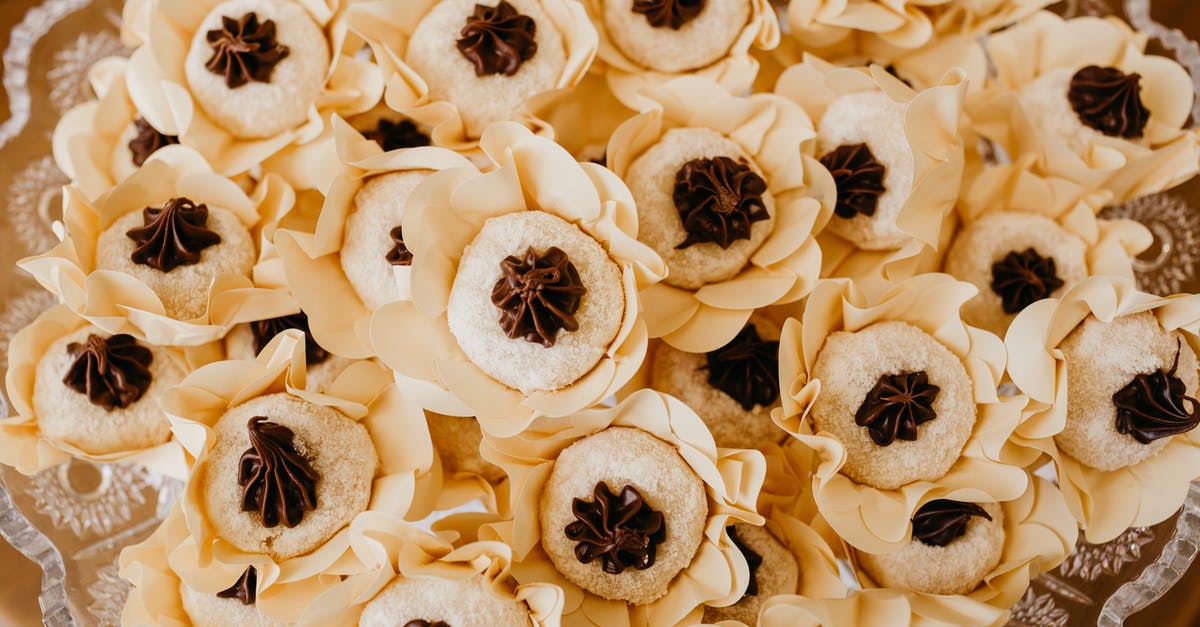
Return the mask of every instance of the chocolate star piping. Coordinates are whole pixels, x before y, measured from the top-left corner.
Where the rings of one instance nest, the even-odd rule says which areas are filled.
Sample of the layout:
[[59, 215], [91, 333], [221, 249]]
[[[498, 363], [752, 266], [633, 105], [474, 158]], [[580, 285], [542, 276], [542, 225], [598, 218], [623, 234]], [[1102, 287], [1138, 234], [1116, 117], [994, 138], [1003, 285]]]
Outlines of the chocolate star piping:
[[260, 23], [256, 12], [249, 12], [237, 19], [225, 15], [221, 19], [223, 28], [208, 30], [205, 37], [213, 52], [205, 66], [211, 73], [225, 76], [226, 85], [233, 90], [252, 81], [269, 83], [275, 66], [290, 53], [288, 47], [278, 43], [276, 36], [276, 25], [273, 19]]
[[673, 191], [673, 201], [680, 215], [684, 229], [687, 233], [685, 240], [674, 248], [682, 249], [698, 243], [712, 242], [725, 249], [738, 239], [749, 239], [752, 222], [770, 219], [762, 197], [767, 190], [766, 182], [747, 165], [722, 156], [710, 159], [694, 159], [685, 163], [676, 173]]
[[565, 252], [553, 246], [540, 256], [529, 246], [523, 259], [513, 256], [506, 257], [500, 264], [502, 276], [494, 285], [491, 297], [492, 303], [501, 310], [499, 323], [509, 338], [520, 338], [549, 347], [555, 344], [559, 330], [574, 331], [578, 329], [578, 322], [574, 316], [587, 289], [581, 284], [579, 273]]
[[834, 214], [842, 218], [852, 218], [856, 215], [874, 216], [877, 207], [878, 199], [887, 190], [883, 183], [886, 172], [886, 167], [877, 161], [865, 143], [841, 145], [833, 151], [821, 157], [820, 161], [833, 176], [837, 189], [837, 198]]
[[1134, 139], [1142, 137], [1149, 113], [1140, 97], [1140, 75], [1136, 73], [1127, 74], [1116, 68], [1091, 65], [1078, 70], [1071, 79], [1067, 95], [1069, 103], [1081, 122], [1085, 125], [1110, 136]]
[[728, 344], [706, 354], [708, 374], [708, 383], [731, 397], [741, 405], [744, 410], [751, 411], [755, 406], [770, 407], [777, 401], [779, 391], [778, 368], [778, 355], [779, 341], [762, 341], [754, 324], [747, 324]]
[[1185, 384], [1175, 373], [1178, 365], [1180, 344], [1170, 370], [1139, 374], [1120, 390], [1113, 394], [1112, 399], [1117, 409], [1116, 426], [1119, 433], [1131, 435], [1139, 443], [1148, 444], [1158, 439], [1189, 432], [1200, 423], [1200, 402], [1186, 394]]
[[918, 435], [917, 426], [937, 417], [932, 407], [940, 388], [930, 384], [925, 371], [882, 375], [867, 395], [855, 414], [855, 421], [857, 425], [866, 427], [873, 442], [880, 446], [888, 446], [897, 439], [915, 441]]
[[519, 13], [507, 0], [501, 0], [494, 8], [476, 3], [473, 15], [468, 17], [456, 43], [458, 49], [474, 66], [476, 75], [481, 77], [495, 74], [514, 75], [525, 61], [533, 57], [537, 50], [535, 38], [537, 24], [533, 18]]
[[628, 485], [623, 487], [619, 496], [612, 493], [604, 482], [597, 482], [591, 502], [578, 498], [573, 499], [572, 510], [577, 519], [566, 526], [565, 533], [568, 539], [578, 542], [575, 548], [575, 554], [580, 563], [587, 564], [600, 557], [604, 573], [619, 574], [627, 568], [643, 570], [654, 564], [657, 546], [666, 540], [665, 520], [662, 513], [656, 511], [646, 504], [637, 489]]
[[281, 332], [291, 329], [301, 330], [305, 336], [305, 342], [306, 364], [311, 365], [325, 361], [329, 357], [329, 353], [318, 344], [312, 334], [310, 329], [308, 316], [303, 311], [295, 314], [269, 319], [255, 321], [250, 323], [250, 328], [254, 339], [255, 353], [260, 353], [271, 340]]
[[920, 507], [912, 518], [913, 530], [913, 538], [929, 546], [944, 546], [965, 534], [970, 518], [975, 515], [992, 521], [991, 517], [979, 504], [943, 499], [937, 499], [929, 502]]
[[67, 387], [88, 397], [91, 403], [111, 412], [115, 408], [125, 408], [140, 399], [151, 384], [152, 377], [149, 367], [154, 357], [149, 348], [139, 345], [133, 337], [127, 334], [120, 334], [105, 338], [90, 333], [86, 343], [70, 343], [67, 347], [68, 355], [74, 359], [62, 380]]
[[393, 247], [386, 253], [385, 258], [391, 265], [410, 266], [414, 257], [407, 247], [404, 240], [402, 226], [396, 226], [390, 230], [389, 235], [393, 243]]
[[700, 14], [705, 7], [706, 0], [634, 0], [632, 7], [632, 12], [644, 15], [651, 26], [658, 28], [667, 27], [677, 30]]
[[1010, 252], [1000, 261], [993, 263], [991, 289], [1001, 297], [1003, 310], [1009, 314], [1018, 313], [1034, 302], [1048, 297], [1065, 283], [1056, 275], [1056, 265], [1053, 257], [1042, 257], [1031, 247], [1020, 253], [1014, 251]]
[[411, 120], [405, 119], [396, 122], [386, 119], [379, 119], [375, 129], [364, 133], [365, 137], [378, 143], [386, 151], [390, 151], [403, 148], [429, 146], [430, 138], [421, 132]]
[[249, 566], [232, 586], [224, 590], [217, 593], [217, 597], [224, 598], [238, 599], [244, 605], [254, 605], [256, 600], [257, 574], [255, 567]]
[[763, 558], [757, 553], [744, 544], [737, 535], [736, 528], [731, 525], [726, 528], [729, 537], [746, 559], [750, 575], [750, 579], [744, 595], [753, 596], [758, 594], [757, 572], [763, 562]]
[[239, 461], [238, 483], [243, 489], [242, 511], [259, 511], [263, 527], [273, 528], [282, 522], [288, 528], [296, 527], [302, 520], [305, 512], [314, 510], [317, 506], [316, 483], [318, 476], [309, 463], [295, 448], [293, 432], [288, 427], [267, 421], [266, 416], [257, 416], [250, 419], [247, 426], [251, 446], [242, 455]]
[[152, 154], [165, 146], [179, 144], [178, 136], [160, 133], [143, 118], [139, 115], [133, 122], [136, 133], [127, 145], [131, 152], [134, 165], [141, 167]]
[[218, 244], [221, 240], [218, 234], [207, 228], [208, 210], [205, 204], [196, 205], [188, 198], [172, 198], [161, 208], [144, 208], [143, 213], [144, 226], [128, 230], [126, 235], [137, 244], [131, 255], [131, 260], [135, 263], [148, 266], [167, 273], [181, 265], [190, 265], [199, 263], [202, 249]]

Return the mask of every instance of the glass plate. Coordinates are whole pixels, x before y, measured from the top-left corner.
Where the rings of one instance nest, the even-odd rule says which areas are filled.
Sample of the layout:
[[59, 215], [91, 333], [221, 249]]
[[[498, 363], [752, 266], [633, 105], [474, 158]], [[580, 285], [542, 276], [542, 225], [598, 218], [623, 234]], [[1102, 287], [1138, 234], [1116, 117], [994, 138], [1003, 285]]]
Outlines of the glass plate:
[[[12, 32], [9, 47], [3, 52], [4, 82], [13, 116], [0, 127], [0, 186], [9, 204], [0, 219], [0, 336], [0, 373], [7, 362], [7, 339], [55, 301], [13, 266], [17, 259], [49, 248], [57, 239], [51, 227], [61, 203], [60, 187], [68, 181], [51, 158], [50, 136], [56, 122], [69, 108], [93, 98], [85, 77], [87, 67], [103, 57], [130, 53], [118, 39], [121, 0], [46, 0], [29, 11]], [[72, 462], [28, 478], [8, 468], [0, 469], [0, 535], [44, 569], [40, 602], [46, 625], [118, 625], [128, 585], [117, 576], [116, 560], [121, 548], [149, 535], [177, 497], [183, 485], [141, 467]], [[1112, 542], [1100, 545], [1079, 544], [1074, 554], [1059, 568], [1036, 579], [1012, 613], [1012, 624], [1039, 627], [1087, 624], [1116, 625], [1166, 592], [1190, 566], [1200, 542], [1200, 486], [1194, 484], [1180, 513], [1153, 527], [1131, 529]], [[1191, 206], [1200, 203], [1200, 181], [1164, 193], [1106, 209], [1106, 215], [1132, 218], [1146, 224], [1156, 236], [1155, 245], [1136, 264], [1142, 288], [1155, 293], [1200, 292], [1197, 269], [1200, 246], [1200, 215]], [[1153, 19], [1149, 0], [1066, 0], [1054, 8], [1066, 16], [1120, 14], [1153, 39], [1150, 47], [1181, 60], [1200, 85], [1200, 46], [1188, 34], [1159, 25]], [[1200, 120], [1200, 100], [1192, 118]], [[0, 412], [8, 408], [0, 395]]]

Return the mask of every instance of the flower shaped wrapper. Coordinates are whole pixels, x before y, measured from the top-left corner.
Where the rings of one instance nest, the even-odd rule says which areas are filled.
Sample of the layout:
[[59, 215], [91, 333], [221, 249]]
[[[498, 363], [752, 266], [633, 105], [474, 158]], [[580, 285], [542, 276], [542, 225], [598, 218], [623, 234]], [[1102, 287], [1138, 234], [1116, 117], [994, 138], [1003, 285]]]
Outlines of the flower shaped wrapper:
[[[387, 106], [411, 119], [424, 129], [428, 129], [432, 144], [467, 153], [477, 153], [484, 123], [467, 120], [455, 102], [436, 99], [431, 93], [428, 77], [423, 77], [406, 61], [409, 43], [419, 24], [437, 4], [437, 0], [420, 0], [412, 2], [358, 2], [347, 11], [346, 20], [353, 30], [365, 39], [382, 71], [386, 85], [384, 100]], [[597, 35], [582, 6], [567, 0], [537, 0], [536, 4], [546, 19], [537, 21], [541, 25], [551, 24], [561, 42], [564, 60], [551, 89], [531, 96], [508, 119], [525, 125], [540, 135], [553, 136], [553, 128], [539, 116], [539, 111], [582, 80], [596, 54]], [[459, 54], [451, 46], [446, 54]]]
[[[483, 456], [506, 470], [511, 480], [512, 519], [487, 525], [481, 531], [481, 538], [498, 538], [513, 547], [517, 562], [512, 570], [518, 581], [548, 581], [558, 584], [566, 594], [564, 617], [568, 624], [619, 625], [667, 625], [699, 620], [703, 605], [726, 605], [737, 601], [748, 582], [749, 572], [743, 555], [730, 539], [725, 527], [740, 521], [758, 525], [764, 520], [754, 511], [766, 464], [758, 451], [738, 449], [717, 449], [706, 427], [693, 411], [673, 398], [650, 390], [634, 394], [613, 408], [583, 411], [565, 420], [545, 423], [546, 428], [506, 438], [484, 437]], [[570, 582], [561, 576], [539, 547], [543, 533], [539, 511], [542, 492], [558, 455], [574, 442], [612, 427], [629, 427], [642, 430], [678, 449], [685, 463], [702, 479], [707, 494], [708, 514], [701, 543], [690, 565], [672, 580], [665, 596], [642, 606], [606, 600]]]
[[[940, 498], [968, 501], [1005, 501], [1017, 498], [1026, 488], [1027, 478], [1023, 470], [1002, 461], [1001, 451], [1018, 422], [1025, 398], [999, 399], [995, 391], [1004, 371], [1005, 355], [1002, 342], [994, 335], [963, 324], [959, 315], [959, 307], [977, 292], [973, 286], [941, 274], [925, 274], [903, 281], [873, 303], [846, 280], [821, 281], [810, 296], [802, 319], [785, 322], [780, 347], [781, 407], [772, 415], [776, 423], [815, 451], [817, 464], [812, 483], [813, 497], [820, 512], [834, 530], [851, 545], [866, 551], [883, 552], [897, 549], [911, 539], [911, 516], [923, 503]], [[913, 481], [891, 491], [856, 482], [840, 471], [847, 461], [847, 449], [841, 440], [827, 432], [814, 432], [811, 409], [821, 390], [823, 382], [813, 377], [813, 368], [828, 336], [837, 331], [854, 332], [883, 321], [903, 321], [931, 335], [961, 361], [972, 383], [978, 417], [958, 459], [942, 477], [932, 481]]]
[[[337, 355], [355, 358], [374, 357], [368, 333], [372, 310], [363, 300], [347, 277], [339, 258], [346, 237], [347, 219], [356, 209], [356, 195], [369, 177], [392, 173], [436, 171], [453, 168], [473, 168], [468, 160], [445, 149], [426, 147], [384, 152], [376, 142], [364, 138], [336, 116], [333, 123], [341, 170], [330, 187], [319, 216], [310, 230], [284, 229], [279, 232], [276, 242], [290, 288], [309, 318], [310, 328], [321, 345]], [[392, 265], [398, 285], [408, 285], [411, 266]]]
[[693, 77], [677, 79], [665, 85], [649, 87], [642, 94], [654, 107], [621, 124], [608, 143], [607, 158], [611, 170], [624, 179], [634, 161], [663, 138], [671, 129], [688, 128], [711, 129], [736, 143], [760, 169], [774, 202], [774, 227], [741, 271], [728, 280], [706, 284], [693, 291], [657, 282], [641, 293], [646, 305], [644, 314], [651, 337], [659, 337], [676, 348], [690, 352], [707, 352], [726, 344], [740, 331], [756, 308], [798, 301], [808, 293], [820, 272], [821, 253], [812, 235], [832, 214], [832, 182], [826, 170], [810, 155], [797, 148], [814, 138], [812, 123], [803, 111], [788, 101], [768, 93], [736, 98], [711, 81]]
[[1012, 448], [1014, 457], [1030, 463], [1044, 452], [1056, 465], [1058, 481], [1072, 515], [1078, 520], [1090, 544], [1109, 541], [1131, 526], [1148, 526], [1166, 519], [1178, 509], [1185, 498], [1191, 481], [1200, 476], [1200, 435], [1194, 430], [1171, 437], [1163, 449], [1143, 461], [1106, 472], [1083, 464], [1057, 447], [1054, 436], [1062, 432], [1067, 422], [1067, 367], [1060, 343], [1090, 315], [1103, 322], [1142, 312], [1151, 312], [1165, 331], [1179, 331], [1189, 346], [1196, 350], [1200, 325], [1200, 298], [1189, 294], [1162, 298], [1136, 291], [1132, 280], [1110, 277], [1094, 277], [1076, 285], [1059, 299], [1048, 299], [1031, 306], [1014, 321], [1005, 340], [1011, 356], [1009, 374], [1016, 385], [1031, 398], [1024, 420], [1013, 436]]
[[666, 72], [646, 67], [625, 53], [610, 30], [604, 17], [606, 11], [605, 0], [585, 0], [584, 4], [599, 32], [599, 50], [600, 68], [613, 93], [625, 106], [639, 111], [655, 104], [641, 93], [643, 89], [661, 84], [674, 78], [691, 75], [706, 78], [719, 84], [732, 93], [742, 93], [749, 90], [758, 70], [758, 62], [750, 53], [751, 48], [768, 50], [776, 47], [780, 40], [779, 23], [769, 0], [748, 0], [749, 16], [725, 54], [717, 60], [690, 71]]
[[[220, 271], [212, 277], [200, 315], [185, 319], [170, 315], [163, 297], [144, 281], [122, 271], [97, 269], [100, 237], [116, 222], [135, 212], [164, 206], [169, 200], [180, 198], [227, 211], [249, 234], [254, 264], [262, 253], [261, 231], [290, 210], [295, 197], [290, 187], [277, 177], [267, 176], [249, 196], [235, 182], [214, 174], [195, 152], [183, 149], [147, 162], [139, 171], [94, 202], [87, 201], [80, 190], [68, 187], [64, 199], [65, 236], [62, 242], [46, 253], [21, 260], [18, 264], [74, 311], [110, 334], [127, 333], [156, 345], [179, 346], [199, 345], [222, 337], [236, 323], [264, 319], [295, 313], [295, 304], [286, 292], [257, 284], [250, 276]], [[201, 250], [200, 262], [220, 260], [206, 260]]]
[[1067, 557], [1075, 545], [1077, 530], [1060, 493], [1049, 481], [1034, 477], [1030, 481], [1028, 490], [1017, 499], [1002, 503], [1005, 519], [1005, 542], [1000, 561], [973, 592], [962, 595], [935, 595], [892, 588], [878, 588], [862, 570], [856, 568], [856, 574], [863, 587], [844, 598], [828, 599], [780, 596], [768, 601], [760, 615], [760, 626], [800, 625], [861, 625], [865, 627], [880, 625], [1004, 625], [1008, 619], [1008, 610], [1020, 599], [1035, 576], [1053, 569]]
[[[37, 412], [34, 408], [35, 384], [39, 362], [56, 341], [86, 326], [88, 322], [74, 314], [65, 305], [57, 305], [42, 313], [36, 320], [13, 336], [8, 349], [9, 361], [6, 374], [7, 396], [15, 412], [14, 416], [0, 422], [0, 462], [14, 467], [22, 473], [31, 474], [73, 458], [99, 462], [120, 462], [141, 464], [173, 477], [185, 478], [187, 464], [181, 446], [173, 440], [148, 448], [100, 454], [91, 453], [73, 444], [48, 437], [39, 427]], [[184, 372], [218, 358], [220, 350], [211, 345], [181, 349], [162, 349], [162, 353], [174, 359]]]
[[356, 625], [367, 603], [389, 584], [398, 579], [478, 580], [481, 586], [498, 599], [523, 603], [528, 611], [532, 627], [553, 627], [559, 625], [563, 606], [563, 591], [552, 583], [534, 582], [516, 586], [510, 571], [513, 564], [513, 549], [504, 543], [492, 541], [476, 541], [457, 546], [397, 519], [376, 514], [356, 521], [351, 527], [351, 542], [356, 554], [371, 570], [352, 576], [315, 599], [302, 617], [300, 624], [323, 625]]
[[[176, 512], [166, 523], [170, 567], [195, 590], [215, 592], [226, 588], [251, 564], [259, 571], [258, 610], [276, 620], [295, 621], [311, 597], [333, 583], [328, 575], [347, 575], [365, 571], [366, 566], [354, 556], [351, 530], [359, 518], [379, 513], [391, 516], [422, 515], [430, 509], [438, 488], [423, 480], [434, 459], [421, 410], [401, 395], [387, 370], [369, 361], [359, 361], [342, 372], [323, 395], [306, 390], [304, 339], [300, 331], [290, 330], [277, 335], [255, 360], [221, 361], [198, 369], [165, 396], [161, 404], [172, 420], [173, 433], [196, 462]], [[205, 506], [204, 480], [216, 437], [213, 427], [226, 412], [258, 397], [280, 393], [319, 406], [327, 407], [364, 426], [378, 457], [367, 508], [313, 550], [280, 561], [267, 554], [243, 551], [219, 534]]]
[[[936, 270], [939, 254], [951, 231], [949, 217], [956, 201], [964, 170], [964, 145], [958, 124], [966, 89], [965, 74], [957, 69], [947, 72], [937, 84], [917, 92], [878, 65], [867, 68], [839, 68], [807, 54], [803, 63], [789, 68], [780, 78], [776, 86], [776, 93], [799, 103], [820, 129], [827, 106], [840, 97], [861, 92], [879, 92], [905, 107], [905, 133], [912, 155], [912, 187], [895, 220], [896, 227], [911, 238], [897, 249], [865, 250], [829, 230], [829, 220], [817, 225], [822, 257], [822, 276], [850, 277], [869, 295], [878, 296], [891, 284], [919, 273]], [[832, 189], [836, 198], [836, 187], [825, 184], [822, 189]]]
[[[450, 415], [478, 417], [484, 431], [503, 435], [517, 433], [539, 415], [565, 416], [603, 401], [636, 374], [644, 358], [648, 340], [636, 292], [665, 275], [665, 264], [652, 250], [636, 241], [637, 221], [633, 201], [625, 185], [607, 169], [592, 163], [578, 163], [562, 148], [515, 123], [498, 123], [487, 130], [480, 145], [496, 166], [484, 175], [474, 168], [456, 168], [432, 174], [410, 197], [402, 220], [406, 244], [413, 255], [411, 278], [412, 301], [387, 304], [374, 313], [370, 327], [371, 344], [385, 363], [395, 370], [407, 393], [429, 410]], [[450, 291], [464, 250], [490, 218], [527, 211], [546, 212], [570, 222], [602, 245], [621, 272], [625, 303], [620, 329], [595, 367], [575, 382], [551, 392], [537, 391], [525, 395], [489, 376], [467, 358], [450, 329], [446, 314]]]
[[[314, 27], [322, 29], [328, 45], [328, 67], [321, 90], [309, 107], [305, 122], [265, 137], [251, 137], [234, 133], [207, 112], [190, 87], [185, 68], [193, 38], [203, 26], [207, 15], [223, 0], [152, 0], [148, 12], [147, 41], [132, 54], [126, 74], [128, 92], [136, 107], [153, 127], [166, 134], [178, 136], [180, 142], [199, 151], [219, 174], [231, 176], [248, 171], [288, 147], [313, 143], [326, 131], [328, 117], [334, 113], [345, 116], [368, 110], [380, 100], [384, 86], [380, 70], [370, 62], [353, 57], [355, 40], [339, 20], [333, 20], [338, 0], [306, 0], [297, 3], [312, 20]], [[298, 186], [302, 181], [291, 181]]]
[[[1182, 129], [1192, 108], [1193, 94], [1187, 72], [1171, 59], [1144, 53], [1147, 39], [1116, 18], [1103, 19], [1087, 17], [1066, 20], [1042, 11], [1013, 28], [989, 38], [987, 48], [997, 73], [990, 86], [972, 97], [967, 107], [975, 130], [1004, 148], [1014, 158], [1025, 153], [1035, 155], [1038, 173], [1065, 178], [1087, 187], [1104, 187], [1112, 192], [1114, 203], [1167, 189], [1195, 175], [1200, 161], [1200, 145], [1194, 131]], [[1031, 92], [1063, 72], [1069, 74], [1087, 66], [1099, 66], [1139, 75], [1140, 102], [1148, 116], [1134, 138], [1107, 135], [1079, 123], [1077, 119], [1058, 120], [1050, 127], [1049, 112], [1026, 110], [1032, 100], [1051, 102], [1051, 95]], [[1075, 115], [1065, 93], [1061, 101], [1055, 100], [1067, 119]], [[1088, 41], [1088, 46], [1074, 46], [1074, 42]]]

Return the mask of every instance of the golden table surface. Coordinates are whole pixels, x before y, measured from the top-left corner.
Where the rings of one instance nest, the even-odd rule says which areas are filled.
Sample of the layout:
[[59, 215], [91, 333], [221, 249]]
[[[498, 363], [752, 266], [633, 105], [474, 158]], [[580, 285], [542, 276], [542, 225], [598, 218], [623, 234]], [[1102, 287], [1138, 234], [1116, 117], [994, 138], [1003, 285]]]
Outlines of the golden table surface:
[[[0, 568], [4, 581], [0, 588], [0, 627], [23, 627], [41, 624], [41, 614], [37, 599], [40, 591], [41, 570], [6, 542], [0, 540]], [[1197, 562], [1172, 590], [1163, 597], [1129, 619], [1126, 623], [1132, 627], [1192, 627], [1200, 624], [1200, 594], [1195, 594], [1200, 587], [1200, 562]], [[1162, 23], [1178, 27], [1186, 32], [1195, 33], [1200, 32], [1200, 4], [1195, 0], [1154, 0], [1154, 17]], [[8, 46], [11, 30], [39, 0], [0, 0], [0, 51]], [[9, 117], [9, 105], [6, 93], [0, 89], [0, 122]], [[7, 297], [12, 287], [0, 282], [0, 298]]]

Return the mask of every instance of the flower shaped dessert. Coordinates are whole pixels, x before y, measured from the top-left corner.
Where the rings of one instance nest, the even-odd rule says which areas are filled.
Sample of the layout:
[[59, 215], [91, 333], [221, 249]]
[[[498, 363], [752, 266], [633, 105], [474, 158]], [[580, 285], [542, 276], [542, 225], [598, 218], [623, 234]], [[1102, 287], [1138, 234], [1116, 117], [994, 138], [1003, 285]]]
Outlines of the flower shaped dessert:
[[917, 92], [876, 64], [868, 68], [838, 68], [809, 55], [802, 64], [789, 68], [779, 79], [776, 92], [801, 104], [817, 124], [816, 149], [821, 162], [832, 176], [836, 190], [836, 206], [829, 220], [818, 225], [822, 257], [822, 276], [851, 276], [869, 295], [878, 296], [891, 283], [936, 268], [936, 252], [949, 229], [945, 222], [957, 198], [964, 166], [963, 143], [957, 124], [966, 87], [962, 70], [950, 70], [937, 85]]
[[554, 423], [556, 427], [499, 439], [484, 433], [483, 456], [505, 469], [512, 480], [512, 519], [485, 526], [480, 537], [498, 537], [514, 548], [514, 575], [518, 581], [547, 581], [559, 584], [567, 594], [564, 613], [567, 622], [602, 625], [623, 624], [667, 625], [700, 620], [704, 605], [723, 606], [736, 602], [751, 582], [747, 558], [727, 533], [734, 523], [763, 524], [754, 507], [765, 469], [762, 455], [756, 451], [717, 448], [699, 416], [677, 400], [646, 389], [634, 394], [611, 409], [588, 410]]
[[398, 374], [404, 388], [427, 409], [448, 415], [477, 416], [484, 430], [504, 435], [520, 431], [538, 415], [564, 416], [602, 401], [626, 383], [640, 367], [646, 351], [645, 323], [641, 321], [637, 292], [666, 274], [660, 257], [635, 239], [637, 223], [633, 199], [621, 180], [600, 165], [576, 162], [564, 149], [514, 123], [497, 123], [484, 134], [480, 146], [496, 165], [486, 175], [473, 168], [456, 168], [430, 174], [408, 200], [403, 217], [404, 242], [413, 256], [410, 278], [412, 301], [392, 302], [376, 311], [370, 325], [371, 346]]
[[408, 277], [413, 258], [401, 223], [407, 203], [414, 189], [435, 171], [453, 168], [473, 169], [468, 160], [446, 149], [427, 147], [384, 152], [378, 142], [360, 135], [337, 117], [333, 121], [335, 144], [342, 165], [329, 190], [317, 221], [305, 227], [280, 229], [275, 240], [291, 290], [308, 316], [311, 331], [321, 345], [336, 355], [358, 358], [374, 356], [368, 336], [370, 314], [388, 302], [409, 298]]
[[896, 552], [875, 555], [849, 549], [861, 589], [842, 599], [820, 599], [780, 596], [767, 601], [759, 617], [759, 625], [772, 626], [803, 624], [876, 626], [916, 624], [1001, 625], [1008, 623], [1008, 610], [1023, 596], [1033, 578], [1058, 566], [1072, 551], [1078, 531], [1060, 493], [1049, 481], [1031, 476], [1028, 490], [1017, 499], [1000, 503], [966, 503], [942, 498], [926, 503], [912, 516], [913, 538]]
[[67, 188], [64, 206], [65, 240], [46, 253], [21, 260], [19, 264], [75, 312], [110, 334], [126, 333], [155, 345], [199, 345], [222, 337], [235, 323], [293, 313], [296, 305], [285, 292], [264, 287], [251, 278], [260, 254], [260, 231], [288, 211], [294, 197], [288, 185], [276, 176], [267, 176], [249, 196], [235, 183], [217, 175], [192, 151], [181, 151], [168, 158], [152, 160], [114, 189], [90, 203], [77, 188]]
[[1200, 323], [1200, 299], [1194, 295], [1161, 298], [1136, 291], [1131, 279], [1094, 277], [1080, 283], [1057, 298], [1033, 304], [1015, 318], [1006, 337], [1012, 381], [1032, 399], [1027, 417], [1013, 438], [1014, 444], [1030, 448], [1033, 456], [1046, 452], [1055, 463], [1059, 485], [1091, 544], [1114, 539], [1128, 527], [1152, 525], [1173, 515], [1185, 498], [1190, 482], [1200, 476], [1200, 436], [1194, 430], [1200, 422], [1200, 409], [1197, 405], [1197, 333]]
[[164, 391], [179, 382], [203, 357], [199, 350], [186, 355], [182, 350], [149, 345], [126, 334], [112, 335], [88, 323], [61, 304], [44, 311], [33, 323], [15, 334], [10, 342], [6, 385], [15, 416], [0, 422], [0, 462], [29, 474], [75, 457], [99, 462], [128, 461], [148, 465], [173, 476], [183, 477], [186, 468], [181, 449], [171, 439], [169, 420], [157, 404]]
[[316, 598], [303, 617], [304, 624], [342, 624], [372, 626], [494, 625], [498, 627], [541, 627], [559, 624], [563, 605], [563, 591], [553, 584], [537, 582], [518, 586], [510, 573], [513, 550], [501, 542], [487, 541], [466, 543], [456, 548], [439, 538], [394, 518], [377, 515], [352, 528], [354, 550], [371, 568], [353, 576]]
[[537, 113], [562, 91], [577, 85], [591, 64], [597, 47], [597, 35], [582, 6], [567, 0], [420, 0], [413, 2], [358, 2], [347, 10], [347, 23], [368, 42], [386, 80], [385, 104], [425, 128], [434, 145], [467, 151], [475, 149], [486, 126], [505, 119], [520, 122], [544, 135], [553, 132]]
[[830, 526], [854, 548], [879, 553], [897, 550], [911, 539], [913, 514], [925, 503], [941, 498], [970, 502], [1000, 502], [1018, 498], [1028, 485], [1024, 471], [1003, 462], [1000, 452], [1019, 420], [1025, 398], [999, 399], [995, 391], [1004, 371], [1005, 353], [998, 337], [962, 323], [959, 308], [976, 293], [975, 287], [942, 274], [923, 274], [901, 282], [877, 300], [869, 301], [848, 280], [823, 280], [810, 295], [802, 318], [786, 321], [780, 342], [781, 407], [773, 413], [774, 421], [817, 453], [817, 464], [812, 483], [813, 499]]
[[661, 337], [675, 348], [694, 353], [713, 351], [734, 339], [756, 308], [799, 300], [809, 291], [819, 272], [820, 252], [811, 234], [832, 208], [811, 196], [831, 199], [833, 193], [810, 189], [810, 185], [829, 182], [824, 169], [797, 148], [814, 137], [811, 122], [800, 108], [770, 93], [735, 98], [711, 81], [687, 77], [643, 92], [656, 106], [621, 125], [608, 144], [608, 164], [628, 184], [638, 207], [638, 238], [663, 256], [670, 271], [666, 279], [642, 292], [651, 337]]
[[252, 565], [258, 576], [257, 609], [274, 620], [295, 621], [313, 595], [337, 581], [336, 576], [360, 572], [365, 565], [351, 554], [351, 529], [361, 517], [373, 514], [410, 515], [429, 496], [422, 492], [429, 483], [417, 481], [431, 467], [433, 455], [421, 410], [401, 396], [387, 370], [369, 361], [357, 361], [342, 372], [322, 395], [305, 388], [305, 338], [297, 329], [277, 335], [254, 360], [225, 360], [198, 369], [165, 394], [161, 404], [170, 417], [175, 435], [195, 460], [178, 512], [166, 523], [171, 565], [190, 588], [211, 593], [225, 589]]
[[643, 110], [650, 104], [640, 93], [645, 87], [656, 85], [680, 76], [694, 75], [716, 81], [732, 93], [741, 93], [749, 90], [759, 65], [749, 53], [751, 48], [770, 49], [779, 44], [779, 26], [774, 10], [767, 0], [585, 0], [584, 4], [600, 35], [599, 57], [604, 64], [599, 67], [617, 99], [632, 109]]
[[149, 125], [200, 151], [217, 172], [228, 176], [243, 173], [290, 146], [309, 144], [321, 135], [330, 114], [350, 115], [370, 109], [381, 97], [384, 82], [377, 66], [355, 57], [344, 27], [331, 24], [332, 9], [320, 1], [262, 0], [153, 0], [148, 19], [148, 39], [131, 56], [126, 77], [130, 97]]
[[1103, 187], [1113, 192], [1115, 202], [1167, 189], [1195, 175], [1200, 166], [1200, 145], [1194, 132], [1183, 128], [1193, 103], [1192, 83], [1185, 69], [1169, 58], [1145, 54], [1146, 38], [1117, 19], [1079, 18], [1066, 21], [1048, 12], [1040, 12], [1015, 27], [988, 39], [986, 46], [997, 72], [989, 87], [973, 97], [968, 108], [975, 129], [1014, 156], [1034, 154], [1038, 173], [1069, 179], [1087, 187]]
[[1002, 336], [1015, 315], [1034, 302], [1047, 297], [1059, 296], [1070, 286], [1091, 275], [1133, 276], [1132, 258], [1150, 246], [1153, 238], [1148, 229], [1135, 221], [1098, 219], [1096, 215], [1111, 196], [1107, 191], [1088, 189], [1061, 178], [1041, 177], [1033, 172], [1033, 156], [1028, 154], [1015, 163], [987, 167], [977, 177], [958, 205], [959, 215], [966, 225], [954, 235], [942, 267], [947, 273], [976, 285], [980, 293], [963, 307], [964, 321]]

